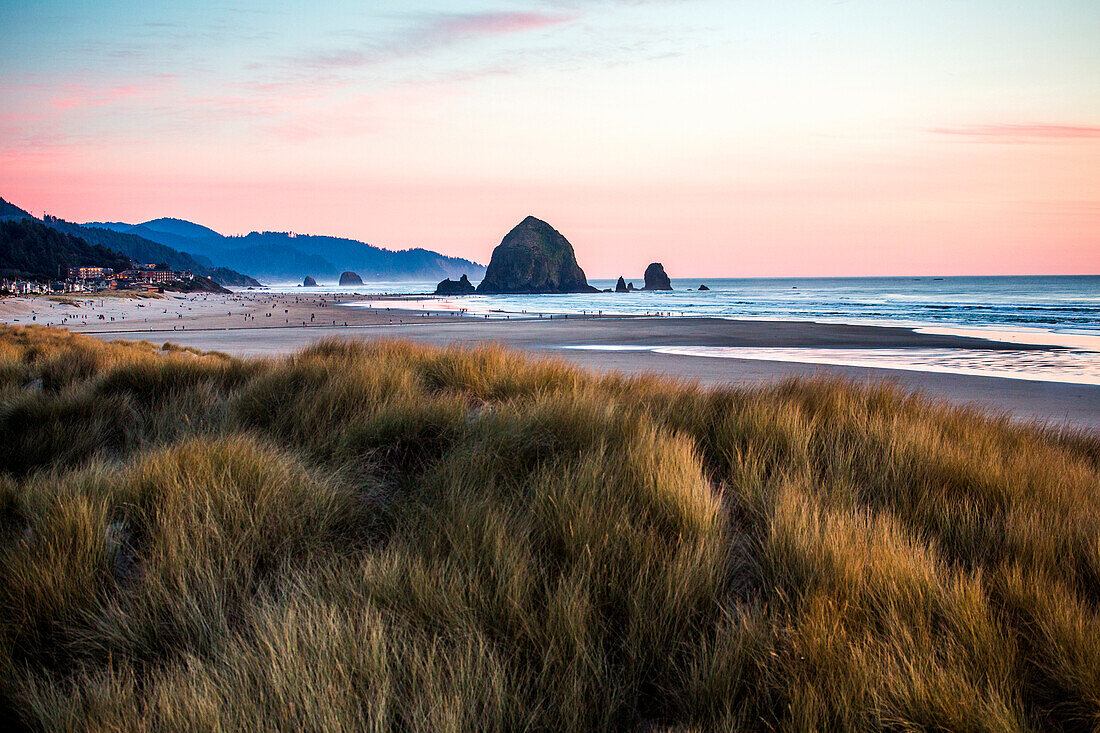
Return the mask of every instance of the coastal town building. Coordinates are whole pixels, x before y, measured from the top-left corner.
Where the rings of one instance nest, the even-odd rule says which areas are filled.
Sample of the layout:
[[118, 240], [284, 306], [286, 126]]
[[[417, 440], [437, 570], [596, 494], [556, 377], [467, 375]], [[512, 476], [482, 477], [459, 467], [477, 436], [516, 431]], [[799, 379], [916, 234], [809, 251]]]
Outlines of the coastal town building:
[[160, 284], [178, 281], [188, 281], [194, 279], [194, 274], [188, 271], [159, 270], [142, 267], [121, 272], [114, 277], [120, 284], [124, 282], [145, 283], [155, 283]]
[[68, 271], [68, 278], [71, 280], [94, 280], [103, 279], [112, 274], [113, 270], [109, 268], [99, 267], [85, 267], [71, 267]]
[[66, 279], [43, 282], [13, 278], [0, 280], [0, 294], [25, 295], [72, 292], [93, 292], [99, 290], [117, 290], [136, 289], [155, 290], [162, 289], [165, 283], [190, 281], [194, 279], [193, 272], [158, 269], [156, 265], [136, 264], [130, 269], [115, 274], [110, 268], [82, 266], [68, 268]]

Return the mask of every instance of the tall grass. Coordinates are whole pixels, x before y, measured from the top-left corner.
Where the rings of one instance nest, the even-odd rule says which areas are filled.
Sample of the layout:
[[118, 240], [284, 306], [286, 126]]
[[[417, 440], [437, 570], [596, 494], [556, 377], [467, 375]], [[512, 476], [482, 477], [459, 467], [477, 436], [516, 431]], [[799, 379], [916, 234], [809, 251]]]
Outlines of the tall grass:
[[0, 720], [30, 729], [465, 730], [925, 730], [1093, 730], [1100, 726], [1100, 441], [952, 408], [886, 386], [871, 388], [831, 381], [788, 382], [767, 388], [710, 390], [648, 377], [598, 376], [491, 347], [434, 349], [399, 343], [323, 342], [286, 359], [243, 361], [166, 345], [111, 343], [35, 327], [0, 329]]

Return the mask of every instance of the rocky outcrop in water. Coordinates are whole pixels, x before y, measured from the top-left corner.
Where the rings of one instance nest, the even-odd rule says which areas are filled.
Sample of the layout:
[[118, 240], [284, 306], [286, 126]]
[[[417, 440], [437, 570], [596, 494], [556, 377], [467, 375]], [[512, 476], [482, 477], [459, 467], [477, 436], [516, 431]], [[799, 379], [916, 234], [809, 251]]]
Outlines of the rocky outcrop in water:
[[620, 276], [616, 284], [615, 288], [615, 292], [623, 293], [628, 292], [627, 286], [624, 277]]
[[346, 271], [340, 275], [339, 282], [340, 285], [363, 285], [363, 280], [356, 272]]
[[435, 293], [437, 295], [464, 295], [476, 292], [475, 288], [464, 273], [458, 281], [448, 278], [438, 283]]
[[588, 284], [585, 275], [577, 263], [573, 248], [566, 238], [547, 223], [530, 215], [508, 233], [494, 251], [483, 279], [475, 292], [489, 294], [520, 293], [525, 294], [599, 292]]
[[647, 291], [665, 291], [672, 290], [670, 280], [661, 263], [657, 262], [651, 264], [645, 269], [644, 278], [645, 283], [644, 288]]
[[304, 278], [303, 285], [305, 287], [316, 287], [317, 283], [315, 279], [311, 276], [307, 276]]
[[701, 284], [698, 289], [700, 291], [709, 291], [710, 289], [707, 285], [703, 284]]

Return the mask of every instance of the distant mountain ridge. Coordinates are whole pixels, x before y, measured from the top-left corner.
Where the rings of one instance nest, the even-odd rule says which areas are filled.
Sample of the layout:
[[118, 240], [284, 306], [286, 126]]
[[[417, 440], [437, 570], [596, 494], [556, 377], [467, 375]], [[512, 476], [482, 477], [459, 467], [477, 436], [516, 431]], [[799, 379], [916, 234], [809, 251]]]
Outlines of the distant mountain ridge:
[[224, 238], [221, 234], [205, 226], [184, 220], [166, 217], [158, 219], [151, 220], [140, 225], [146, 229], [163, 233], [170, 234], [191, 240], [204, 240], [219, 241]]
[[243, 236], [225, 236], [207, 227], [181, 219], [161, 218], [133, 225], [115, 222], [92, 223], [85, 226], [103, 227], [117, 232], [134, 234], [201, 258], [246, 272], [262, 279], [299, 282], [306, 276], [336, 281], [342, 272], [355, 271], [367, 280], [436, 280], [468, 274], [476, 279], [485, 273], [484, 266], [466, 259], [448, 256], [426, 249], [390, 250], [352, 239], [320, 235], [304, 235], [287, 232], [255, 231]]
[[83, 226], [108, 229], [116, 232], [130, 234], [188, 253], [196, 257], [209, 260], [195, 245], [202, 243], [211, 243], [216, 246], [225, 237], [211, 229], [179, 219], [161, 218], [135, 225], [122, 222], [89, 222]]

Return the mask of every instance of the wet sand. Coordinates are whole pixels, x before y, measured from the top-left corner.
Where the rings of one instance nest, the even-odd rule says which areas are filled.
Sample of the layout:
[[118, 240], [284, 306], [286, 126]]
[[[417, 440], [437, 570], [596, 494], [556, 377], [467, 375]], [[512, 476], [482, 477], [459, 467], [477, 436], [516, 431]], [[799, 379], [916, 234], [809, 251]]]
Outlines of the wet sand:
[[[365, 339], [398, 338], [429, 344], [494, 342], [543, 356], [552, 356], [592, 370], [659, 374], [711, 384], [756, 385], [794, 376], [831, 375], [862, 381], [887, 381], [958, 404], [971, 404], [1021, 420], [1100, 431], [1100, 386], [872, 368], [664, 354], [641, 351], [593, 351], [565, 348], [595, 344], [619, 346], [714, 346], [737, 347], [1038, 349], [1045, 348], [953, 336], [922, 334], [903, 328], [774, 321], [732, 321], [723, 319], [666, 317], [517, 319], [507, 320], [442, 312], [427, 314], [390, 308], [385, 297], [374, 297], [371, 309], [334, 303], [334, 296], [301, 296], [263, 293], [226, 296], [173, 294], [159, 300], [133, 301], [107, 298], [79, 307], [48, 304], [41, 298], [0, 300], [0, 322], [30, 323], [28, 301], [33, 303], [37, 323], [59, 325], [107, 339], [122, 338], [176, 343], [243, 356], [288, 354], [324, 337]], [[368, 300], [341, 294], [341, 302]]]

